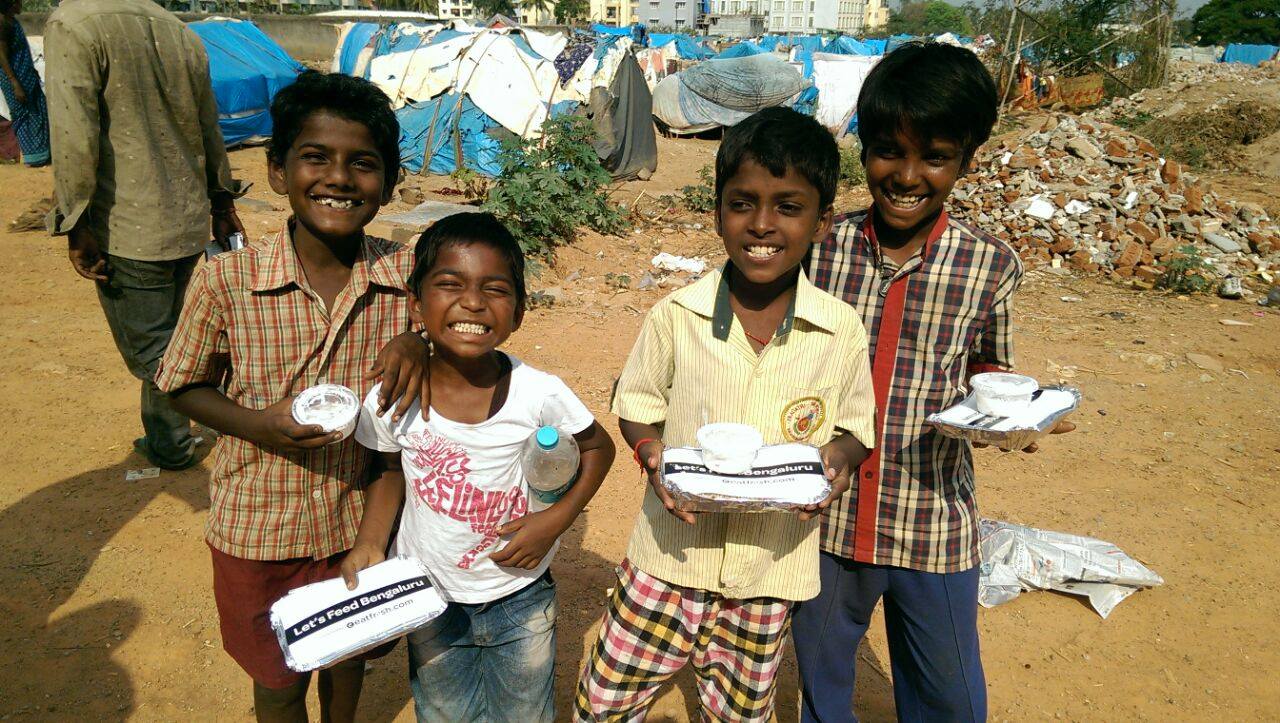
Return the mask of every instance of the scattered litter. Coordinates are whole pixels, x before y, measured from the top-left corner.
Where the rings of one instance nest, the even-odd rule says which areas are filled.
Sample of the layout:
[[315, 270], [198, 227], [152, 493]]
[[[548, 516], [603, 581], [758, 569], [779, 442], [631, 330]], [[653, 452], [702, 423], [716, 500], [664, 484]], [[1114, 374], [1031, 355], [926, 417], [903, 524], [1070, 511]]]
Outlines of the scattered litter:
[[985, 607], [993, 607], [1012, 600], [1024, 591], [1046, 589], [1087, 597], [1095, 610], [1104, 620], [1119, 603], [1138, 590], [1163, 584], [1163, 579], [1111, 543], [1093, 538], [1043, 530], [990, 519], [981, 519], [980, 524], [981, 565], [978, 601]]
[[1068, 202], [1064, 208], [1064, 211], [1068, 214], [1074, 216], [1091, 211], [1092, 207], [1088, 204], [1078, 200], [1073, 199]]
[[125, 481], [135, 481], [160, 477], [161, 469], [157, 467], [152, 467], [148, 468], [127, 470], [125, 477]]
[[1242, 327], [1246, 327], [1253, 326], [1252, 323], [1240, 321], [1232, 319], [1221, 319], [1219, 323], [1225, 326]]
[[1024, 213], [1029, 216], [1043, 220], [1048, 220], [1053, 217], [1055, 210], [1054, 204], [1038, 196], [1033, 198]]
[[675, 272], [684, 272], [696, 275], [704, 273], [707, 268], [707, 262], [700, 258], [690, 258], [671, 254], [666, 252], [662, 252], [652, 258], [651, 262], [652, 266], [660, 270]]
[[1065, 295], [1059, 298], [1063, 303], [1075, 303], [1085, 301], [1082, 297], [1071, 295]]
[[1240, 278], [1235, 276], [1227, 276], [1221, 283], [1218, 290], [1218, 294], [1221, 298], [1228, 299], [1240, 299], [1243, 295], [1243, 290]]
[[645, 290], [658, 287], [657, 282], [650, 272], [645, 272], [638, 282], [636, 288], [639, 290]]

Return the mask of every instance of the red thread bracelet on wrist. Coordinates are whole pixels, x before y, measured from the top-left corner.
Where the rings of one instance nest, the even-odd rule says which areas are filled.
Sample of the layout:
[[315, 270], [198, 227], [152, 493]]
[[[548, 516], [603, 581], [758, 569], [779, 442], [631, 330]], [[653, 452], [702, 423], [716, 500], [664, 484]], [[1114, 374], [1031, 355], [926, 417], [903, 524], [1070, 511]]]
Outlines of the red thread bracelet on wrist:
[[644, 438], [637, 441], [633, 448], [633, 457], [636, 463], [643, 469], [646, 467], [640, 459], [640, 449], [645, 443], [656, 442], [661, 443], [661, 440], [654, 438]]

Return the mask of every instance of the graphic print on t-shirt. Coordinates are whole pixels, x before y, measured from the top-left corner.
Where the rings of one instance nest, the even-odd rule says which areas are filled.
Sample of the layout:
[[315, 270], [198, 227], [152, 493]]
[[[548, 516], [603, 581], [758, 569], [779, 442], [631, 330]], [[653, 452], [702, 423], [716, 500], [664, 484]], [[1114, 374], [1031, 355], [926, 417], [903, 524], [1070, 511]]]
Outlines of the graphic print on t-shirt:
[[472, 532], [483, 538], [457, 561], [459, 569], [470, 569], [479, 554], [498, 542], [497, 530], [508, 518], [524, 516], [528, 511], [528, 501], [521, 486], [503, 490], [485, 491], [468, 482], [472, 461], [465, 448], [446, 438], [427, 431], [405, 434], [404, 441], [405, 449], [411, 452], [414, 466], [424, 471], [421, 477], [409, 474], [409, 481], [418, 501], [437, 513], [470, 525]]

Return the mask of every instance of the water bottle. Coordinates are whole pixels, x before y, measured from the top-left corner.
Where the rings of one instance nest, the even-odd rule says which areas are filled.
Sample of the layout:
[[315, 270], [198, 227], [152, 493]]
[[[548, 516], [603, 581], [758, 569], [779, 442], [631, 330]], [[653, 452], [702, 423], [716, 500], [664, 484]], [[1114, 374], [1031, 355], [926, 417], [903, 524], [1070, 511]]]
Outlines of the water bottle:
[[522, 469], [530, 491], [530, 511], [535, 512], [545, 509], [560, 499], [576, 480], [579, 466], [579, 450], [573, 436], [562, 436], [556, 428], [549, 426], [542, 426], [526, 442], [521, 458]]

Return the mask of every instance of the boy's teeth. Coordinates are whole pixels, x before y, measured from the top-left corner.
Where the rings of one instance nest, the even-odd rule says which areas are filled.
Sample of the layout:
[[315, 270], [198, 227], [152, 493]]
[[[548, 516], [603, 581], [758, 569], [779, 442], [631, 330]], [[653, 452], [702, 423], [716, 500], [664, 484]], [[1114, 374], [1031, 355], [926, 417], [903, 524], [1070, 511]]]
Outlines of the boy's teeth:
[[325, 197], [319, 197], [315, 201], [320, 204], [340, 209], [351, 209], [355, 204], [355, 202], [349, 199], [337, 199]]
[[480, 324], [463, 322], [450, 324], [450, 328], [461, 333], [480, 335], [487, 333], [488, 327]]
[[905, 207], [913, 206], [923, 200], [924, 196], [916, 195], [911, 196], [888, 193], [888, 196], [891, 202], [898, 206]]
[[780, 250], [776, 247], [768, 246], [748, 246], [747, 249], [749, 255], [754, 258], [767, 258], [773, 255]]

